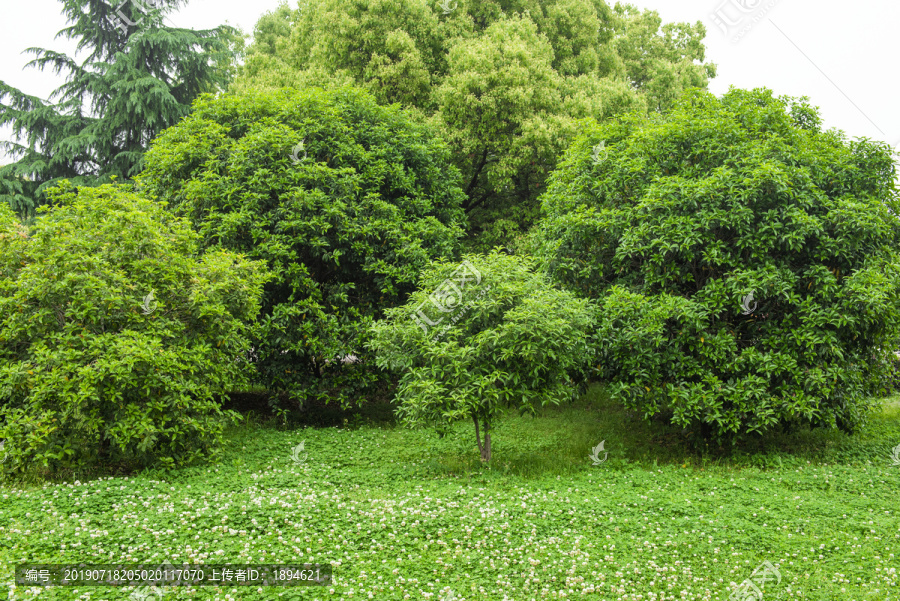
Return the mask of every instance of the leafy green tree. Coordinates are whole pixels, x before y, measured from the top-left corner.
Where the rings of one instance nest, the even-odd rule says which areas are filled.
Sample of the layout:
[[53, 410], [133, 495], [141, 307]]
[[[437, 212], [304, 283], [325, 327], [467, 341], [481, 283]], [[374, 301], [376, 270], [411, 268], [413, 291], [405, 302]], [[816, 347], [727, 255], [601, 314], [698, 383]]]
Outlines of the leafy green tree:
[[0, 432], [8, 457], [2, 466], [12, 472], [74, 470], [112, 463], [132, 467], [176, 465], [216, 455], [225, 424], [238, 415], [222, 411], [216, 397], [248, 383], [248, 366], [242, 354], [248, 345], [247, 330], [259, 311], [263, 285], [270, 276], [261, 264], [221, 250], [197, 257], [197, 236], [185, 221], [174, 218], [162, 205], [140, 198], [122, 188], [107, 185], [77, 190], [64, 181], [62, 187], [51, 191], [52, 208], [44, 206], [30, 229], [18, 224], [10, 207], [0, 204]]
[[260, 19], [243, 71], [234, 84], [235, 89], [342, 85], [349, 82], [367, 89], [382, 105], [397, 102], [431, 120], [450, 145], [454, 163], [462, 173], [474, 247], [483, 251], [496, 244], [509, 245], [534, 221], [546, 177], [577, 132], [577, 119], [592, 117], [602, 120], [630, 109], [666, 109], [683, 88], [705, 85], [716, 69], [704, 61], [703, 24], [662, 25], [657, 14], [627, 5], [611, 8], [601, 0], [586, 0], [453, 2], [442, 6], [433, 0], [307, 0], [294, 11], [284, 6]]
[[379, 366], [403, 374], [398, 388], [399, 413], [408, 425], [432, 424], [442, 433], [456, 420], [472, 419], [482, 462], [491, 460], [491, 422], [504, 407], [514, 407], [523, 413], [534, 413], [537, 407], [557, 403], [571, 397], [573, 384], [588, 357], [588, 334], [595, 320], [590, 304], [567, 291], [555, 289], [547, 277], [533, 270], [533, 260], [495, 251], [488, 255], [466, 255], [462, 264], [437, 261], [423, 271], [419, 289], [411, 295], [407, 305], [386, 310], [386, 318], [373, 324], [369, 346], [375, 350]]
[[307, 397], [362, 401], [368, 387], [378, 384], [378, 372], [363, 344], [368, 323], [385, 308], [402, 302], [413, 289], [418, 272], [430, 259], [455, 255], [464, 230], [463, 195], [447, 149], [428, 128], [397, 107], [380, 107], [368, 94], [350, 87], [329, 91], [306, 89], [199, 98], [192, 115], [160, 136], [146, 156], [147, 169], [138, 179], [143, 192], [170, 201], [175, 212], [188, 217], [203, 237], [203, 248], [222, 246], [266, 261], [278, 278], [267, 286], [253, 352], [263, 384], [273, 393], [285, 393], [301, 404]]
[[672, 23], [664, 24], [656, 11], [639, 11], [635, 6], [616, 4], [615, 11], [620, 18], [618, 22], [616, 51], [624, 64], [628, 80], [646, 102], [651, 111], [662, 112], [672, 108], [683, 92], [690, 88], [706, 88], [709, 78], [715, 75], [714, 65], [701, 64], [705, 54], [703, 42], [706, 30], [700, 21], [692, 25], [687, 23]]
[[536, 237], [544, 263], [559, 282], [600, 303], [602, 316], [593, 345], [600, 375], [610, 381], [616, 398], [648, 417], [661, 415], [702, 435], [731, 439], [780, 426], [836, 426], [850, 432], [860, 423], [898, 333], [900, 272], [898, 206], [894, 184], [895, 167], [888, 145], [863, 139], [848, 142], [840, 131], [822, 131], [818, 112], [803, 99], [774, 98], [769, 90], [733, 90], [719, 99], [698, 91], [689, 92], [678, 107], [663, 117], [632, 115], [610, 124], [589, 124], [562, 161], [543, 200], [544, 217]]
[[82, 62], [61, 53], [34, 47], [27, 50], [36, 57], [27, 65], [66, 74], [66, 80], [47, 101], [24, 93], [0, 81], [0, 125], [10, 125], [18, 142], [1, 142], [16, 162], [0, 167], [0, 203], [9, 203], [22, 218], [32, 219], [36, 207], [47, 201], [45, 192], [63, 178], [77, 185], [91, 185], [130, 178], [141, 170], [141, 156], [156, 135], [189, 114], [191, 103], [198, 94], [222, 89], [233, 74], [235, 53], [244, 43], [235, 29], [225, 26], [203, 32], [163, 26], [164, 15], [185, 2], [181, 0], [130, 0], [123, 2], [100, 0], [61, 0], [70, 25], [59, 32], [58, 37], [78, 40], [77, 50], [84, 55]]

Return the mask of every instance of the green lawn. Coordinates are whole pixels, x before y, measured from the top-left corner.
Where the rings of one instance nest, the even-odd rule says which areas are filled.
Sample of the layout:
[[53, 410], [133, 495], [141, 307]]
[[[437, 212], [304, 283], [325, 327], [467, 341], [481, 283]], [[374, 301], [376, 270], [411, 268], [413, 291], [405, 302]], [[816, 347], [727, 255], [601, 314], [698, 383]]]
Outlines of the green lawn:
[[[167, 587], [163, 599], [485, 599], [723, 600], [765, 560], [774, 564], [782, 578], [764, 586], [764, 599], [900, 600], [899, 467], [892, 466], [891, 449], [900, 443], [900, 402], [887, 399], [858, 436], [818, 432], [773, 435], [746, 445], [730, 456], [688, 452], [677, 431], [631, 418], [594, 387], [578, 405], [550, 410], [536, 418], [506, 416], [494, 433], [494, 461], [491, 469], [480, 467], [470, 423], [462, 424], [446, 437], [358, 419], [352, 427], [285, 430], [257, 423], [232, 430], [225, 459], [216, 465], [128, 477], [0, 489], [0, 592], [9, 593], [16, 563], [274, 563], [329, 562], [334, 565], [334, 586], [305, 588]], [[9, 598], [127, 600], [134, 588], [18, 588]], [[603, 464], [593, 467], [587, 453], [603, 439], [609, 455]], [[292, 460], [292, 449], [302, 441], [306, 450], [299, 463]]]

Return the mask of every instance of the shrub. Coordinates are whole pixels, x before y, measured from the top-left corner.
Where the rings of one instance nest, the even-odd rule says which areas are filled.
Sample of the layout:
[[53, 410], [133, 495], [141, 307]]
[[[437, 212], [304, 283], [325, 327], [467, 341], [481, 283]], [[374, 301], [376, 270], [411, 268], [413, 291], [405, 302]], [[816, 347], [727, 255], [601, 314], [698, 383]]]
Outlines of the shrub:
[[[416, 275], [429, 259], [454, 255], [463, 230], [462, 191], [456, 184], [459, 174], [448, 162], [448, 149], [433, 138], [433, 134], [397, 107], [380, 107], [366, 94], [348, 87], [327, 93], [316, 89], [205, 97], [196, 103], [194, 114], [164, 133], [146, 156], [147, 169], [139, 179], [145, 193], [171, 200], [174, 212], [188, 217], [202, 236], [203, 248], [219, 246], [265, 260], [277, 277], [266, 287], [261, 315], [251, 346], [262, 384], [274, 392], [285, 392], [300, 403], [308, 396], [321, 399], [360, 400], [368, 387], [378, 381], [378, 372], [364, 348], [365, 330], [383, 308], [401, 303], [413, 288]], [[341, 360], [355, 354], [356, 363]]]
[[528, 258], [509, 256], [495, 251], [489, 255], [467, 255], [462, 265], [437, 261], [422, 273], [419, 290], [412, 294], [406, 306], [388, 309], [386, 318], [373, 325], [370, 346], [376, 350], [378, 365], [403, 374], [398, 388], [399, 414], [408, 425], [432, 424], [443, 433], [452, 421], [472, 418], [482, 461], [491, 460], [490, 423], [502, 407], [517, 407], [523, 414], [550, 403], [557, 403], [571, 395], [571, 387], [587, 356], [586, 338], [594, 319], [590, 304], [566, 291], [555, 289], [547, 277], [533, 271], [533, 262]]
[[17, 226], [9, 206], [0, 206], [0, 438], [5, 438], [6, 468], [13, 473], [43, 466], [45, 470], [78, 469], [109, 462], [137, 466], [171, 466], [215, 454], [225, 423], [237, 414], [222, 411], [214, 396], [246, 383], [248, 370], [239, 353], [247, 347], [246, 324], [257, 316], [265, 274], [263, 265], [226, 252], [215, 252], [196, 258], [196, 236], [187, 224], [172, 217], [162, 206], [110, 185], [75, 192], [66, 185], [53, 191], [55, 207], [38, 209], [43, 214], [27, 233]]
[[900, 274], [898, 207], [893, 181], [895, 168], [888, 145], [862, 139], [848, 142], [839, 131], [821, 131], [819, 114], [802, 99], [774, 98], [768, 90], [733, 90], [719, 99], [700, 91], [687, 95], [677, 109], [659, 118], [632, 116], [615, 124], [591, 125], [569, 151], [542, 202], [545, 214], [537, 236], [539, 253], [556, 280], [600, 303], [602, 319], [594, 343], [598, 373], [612, 383], [615, 397], [648, 417], [661, 415], [704, 435], [728, 438], [785, 425], [836, 426], [851, 432], [861, 421], [897, 335]]

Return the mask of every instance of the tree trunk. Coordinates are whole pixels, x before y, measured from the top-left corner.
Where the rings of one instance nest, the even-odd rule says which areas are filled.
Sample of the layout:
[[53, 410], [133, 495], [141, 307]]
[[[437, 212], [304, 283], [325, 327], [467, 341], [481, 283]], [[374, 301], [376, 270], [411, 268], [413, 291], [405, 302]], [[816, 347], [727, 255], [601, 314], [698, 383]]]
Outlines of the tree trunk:
[[484, 427], [484, 449], [483, 447], [481, 458], [483, 462], [490, 462], [491, 458], [491, 442], [489, 430], [489, 424], [487, 419], [485, 416]]
[[481, 462], [489, 462], [491, 458], [491, 445], [489, 429], [489, 423], [486, 416], [484, 419], [484, 439], [483, 443], [480, 433], [477, 413], [473, 413], [472, 417], [475, 425], [476, 440], [480, 454]]
[[482, 444], [479, 431], [479, 427], [477, 415], [474, 412], [472, 415], [475, 427], [476, 440], [481, 457], [483, 458], [484, 454], [484, 450]]

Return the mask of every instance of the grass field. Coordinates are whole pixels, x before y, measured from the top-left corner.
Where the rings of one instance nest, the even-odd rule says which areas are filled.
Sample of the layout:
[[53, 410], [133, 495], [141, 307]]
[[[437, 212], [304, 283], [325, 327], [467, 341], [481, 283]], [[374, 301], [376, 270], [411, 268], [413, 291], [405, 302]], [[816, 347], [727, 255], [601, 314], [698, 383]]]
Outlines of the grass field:
[[[890, 451], [900, 443], [900, 401], [885, 399], [862, 432], [852, 437], [836, 432], [777, 433], [747, 444], [731, 455], [687, 451], [678, 431], [630, 418], [595, 386], [578, 404], [549, 410], [534, 418], [508, 414], [495, 429], [492, 467], [480, 466], [470, 423], [461, 424], [442, 440], [429, 431], [408, 431], [389, 422], [367, 422], [363, 414], [344, 427], [286, 429], [256, 420], [232, 430], [224, 460], [214, 465], [160, 473], [0, 488], [0, 599], [134, 599], [145, 590], [91, 587], [12, 587], [16, 563], [332, 563], [335, 577], [329, 587], [165, 587], [162, 599], [424, 599], [461, 601], [487, 599], [724, 600], [766, 560], [780, 575], [763, 586], [764, 600], [793, 599], [900, 601], [899, 465], [894, 467]], [[594, 467], [587, 455], [603, 439], [609, 459]], [[304, 452], [291, 455], [302, 441]]]

